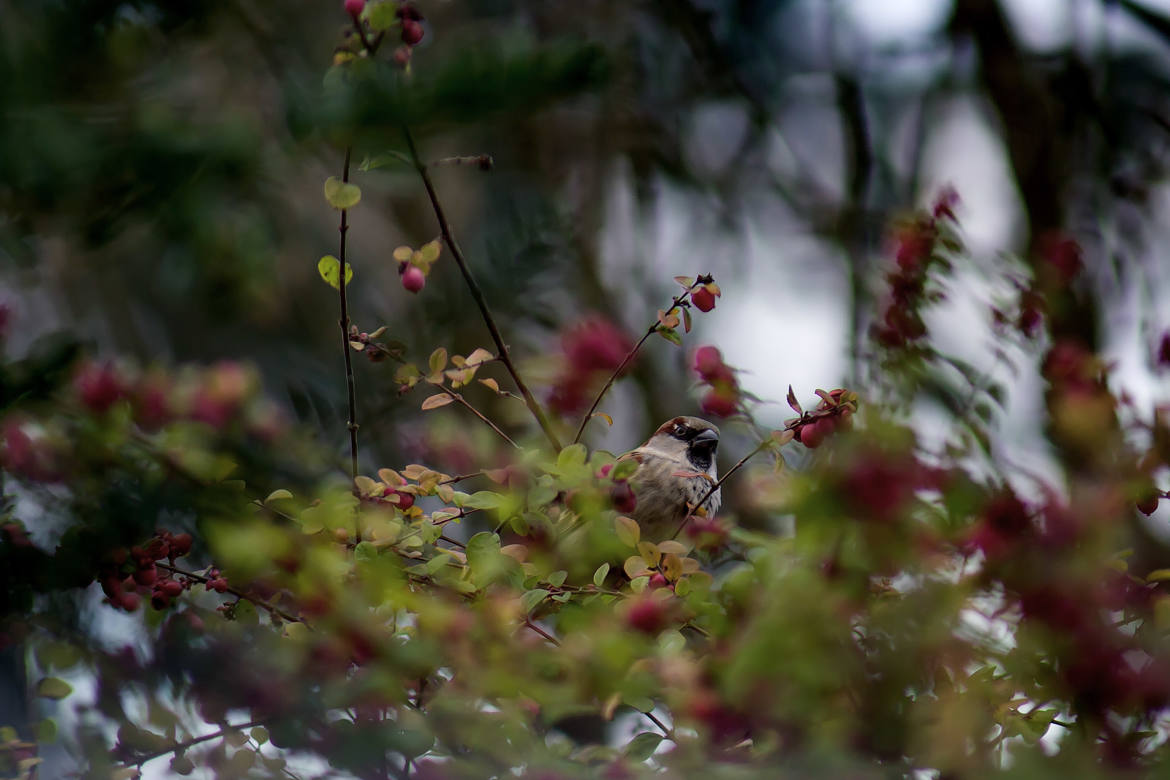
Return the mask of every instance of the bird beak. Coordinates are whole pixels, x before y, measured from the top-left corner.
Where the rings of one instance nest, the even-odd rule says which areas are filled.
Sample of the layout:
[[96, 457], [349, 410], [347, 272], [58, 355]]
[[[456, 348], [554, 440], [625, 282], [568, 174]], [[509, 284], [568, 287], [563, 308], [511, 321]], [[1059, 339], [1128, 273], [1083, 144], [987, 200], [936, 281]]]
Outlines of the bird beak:
[[719, 441], [719, 434], [712, 430], [706, 429], [697, 434], [691, 442], [691, 448], [706, 449], [712, 452], [716, 449]]

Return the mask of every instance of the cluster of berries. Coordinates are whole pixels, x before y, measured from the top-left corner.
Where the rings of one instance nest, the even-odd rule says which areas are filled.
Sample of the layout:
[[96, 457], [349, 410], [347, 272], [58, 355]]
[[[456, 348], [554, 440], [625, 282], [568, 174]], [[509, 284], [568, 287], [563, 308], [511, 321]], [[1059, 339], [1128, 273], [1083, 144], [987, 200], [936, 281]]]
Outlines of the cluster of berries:
[[852, 415], [857, 411], [858, 399], [856, 394], [843, 388], [839, 388], [828, 392], [821, 390], [816, 391], [821, 401], [813, 412], [802, 414], [801, 418], [791, 421], [790, 426], [794, 433], [794, 439], [809, 448], [815, 449], [827, 438], [840, 429], [846, 429], [852, 425]]
[[[395, 63], [401, 67], [405, 67], [410, 61], [413, 47], [421, 42], [425, 34], [422, 24], [423, 17], [412, 2], [401, 2], [394, 13], [402, 26], [400, 35], [403, 45], [396, 49], [393, 56]], [[366, 0], [344, 0], [343, 6], [347, 14], [351, 16], [356, 23], [360, 24], [360, 18], [366, 7]]]
[[[165, 559], [173, 566], [175, 559], [189, 554], [193, 540], [190, 533], [173, 534], [168, 531], [160, 531], [144, 546], [115, 549], [99, 573], [98, 580], [109, 604], [131, 613], [140, 606], [143, 596], [149, 595], [151, 605], [157, 610], [166, 609], [171, 601], [192, 585], [190, 578], [176, 579], [170, 569], [161, 569], [156, 564]], [[216, 572], [214, 576], [209, 574], [208, 588], [222, 592], [227, 589], [227, 583]]]
[[582, 412], [588, 403], [592, 387], [617, 370], [633, 346], [629, 338], [615, 325], [607, 319], [594, 315], [568, 328], [562, 335], [564, 366], [553, 385], [549, 400], [551, 408], [561, 414], [567, 415]]
[[705, 414], [722, 418], [730, 417], [738, 410], [741, 397], [741, 391], [733, 370], [723, 362], [721, 352], [714, 346], [702, 346], [693, 354], [692, 369], [708, 387], [700, 402], [700, 407]]
[[959, 200], [954, 190], [948, 189], [939, 195], [930, 214], [919, 214], [895, 228], [893, 238], [896, 269], [888, 274], [889, 295], [881, 321], [871, 328], [872, 335], [878, 343], [891, 348], [903, 348], [927, 335], [920, 311], [922, 305], [936, 300], [938, 293], [927, 293], [926, 282], [930, 266], [946, 263], [935, 250], [941, 239], [942, 224], [955, 222], [954, 207]]

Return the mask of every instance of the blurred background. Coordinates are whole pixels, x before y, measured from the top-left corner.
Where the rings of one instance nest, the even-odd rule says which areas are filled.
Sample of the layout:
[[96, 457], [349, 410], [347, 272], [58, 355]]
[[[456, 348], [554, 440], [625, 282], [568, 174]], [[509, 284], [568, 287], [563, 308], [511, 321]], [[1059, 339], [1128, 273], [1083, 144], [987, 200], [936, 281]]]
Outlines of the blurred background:
[[[867, 336], [888, 262], [890, 222], [953, 185], [971, 262], [955, 270], [947, 300], [930, 322], [936, 346], [1008, 381], [1012, 375], [989, 330], [998, 268], [1029, 256], [1040, 237], [1063, 230], [1083, 245], [1092, 292], [1086, 328], [1141, 405], [1167, 389], [1153, 368], [1160, 335], [1170, 324], [1166, 165], [1170, 123], [1170, 2], [1147, 0], [765, 0], [756, 2], [448, 0], [418, 3], [427, 35], [414, 52], [412, 81], [336, 100], [324, 76], [349, 27], [340, 2], [0, 0], [0, 263], [11, 353], [60, 330], [91, 344], [96, 354], [149, 364], [228, 359], [256, 362], [268, 392], [342, 458], [347, 451], [336, 295], [317, 278], [317, 259], [337, 250], [337, 217], [320, 196], [323, 179], [340, 173], [344, 144], [351, 140], [362, 203], [350, 213], [351, 315], [362, 331], [382, 326], [420, 362], [437, 345], [462, 354], [491, 343], [447, 252], [417, 297], [400, 286], [392, 250], [433, 240], [439, 231], [415, 174], [386, 153], [405, 150], [399, 125], [411, 123], [425, 159], [489, 153], [494, 171], [459, 165], [435, 169], [435, 181], [455, 229], [524, 371], [547, 398], [566, 329], [599, 311], [635, 340], [676, 291], [673, 275], [712, 273], [724, 291], [716, 311], [699, 317], [683, 351], [655, 339], [603, 408], [622, 423], [590, 430], [595, 443], [619, 452], [640, 442], [659, 420], [698, 408], [686, 366], [689, 349], [711, 342], [741, 369], [744, 388], [767, 400], [759, 417], [774, 424], [788, 415], [781, 399], [791, 382], [800, 398], [844, 383], [864, 389]], [[391, 364], [357, 361], [364, 466], [414, 460], [446, 430], [456, 443], [470, 427], [455, 406], [433, 413], [425, 436], [417, 397], [399, 400]], [[1040, 403], [1040, 387], [1015, 386], [1010, 394], [1001, 446], [1042, 467], [1044, 442], [1029, 422]], [[529, 425], [520, 404], [471, 390], [472, 399], [517, 431]]]

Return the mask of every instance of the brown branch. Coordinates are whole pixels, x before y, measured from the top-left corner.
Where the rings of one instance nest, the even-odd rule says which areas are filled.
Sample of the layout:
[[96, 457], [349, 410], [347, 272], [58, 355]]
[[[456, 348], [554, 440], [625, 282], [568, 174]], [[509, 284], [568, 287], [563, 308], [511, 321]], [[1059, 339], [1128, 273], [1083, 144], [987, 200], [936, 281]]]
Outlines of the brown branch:
[[525, 618], [525, 626], [530, 629], [555, 646], [560, 648], [561, 644], [560, 641], [548, 633], [528, 618]]
[[[350, 436], [351, 466], [351, 480], [358, 476], [358, 454], [356, 412], [356, 399], [354, 377], [349, 343], [350, 339], [350, 324], [348, 312], [346, 289], [346, 237], [348, 229], [346, 209], [342, 209], [340, 218], [339, 274], [338, 282], [341, 314], [340, 323], [347, 385], [348, 417], [347, 426]], [[342, 181], [348, 184], [352, 147], [346, 146]]]
[[668, 728], [664, 723], [650, 712], [643, 712], [642, 714], [658, 727], [662, 731], [664, 736], [672, 741], [675, 741], [675, 737], [672, 729]]
[[[660, 323], [656, 320], [629, 352], [601, 389], [589, 409], [582, 418], [572, 442], [577, 443], [580, 439], [587, 425], [603, 398], [618, 378], [629, 364], [646, 341], [658, 330]], [[666, 311], [668, 312], [679, 306], [682, 301], [688, 296], [694, 285], [673, 299], [671, 305]]]
[[[247, 601], [269, 612], [278, 616], [288, 622], [298, 622], [309, 626], [301, 617], [295, 616], [265, 601], [240, 590], [229, 587], [225, 592]], [[170, 572], [204, 584], [209, 582], [210, 578], [199, 574], [181, 569], [171, 565], [156, 561], [155, 566]]]
[[440, 385], [437, 388], [470, 411], [478, 418], [487, 425], [510, 445], [516, 449], [520, 449], [519, 445], [513, 440], [488, 418], [473, 406], [460, 394]]
[[727, 479], [744, 465], [749, 460], [760, 452], [770, 447], [773, 443], [771, 439], [765, 439], [754, 449], [742, 458], [716, 482], [710, 488], [696, 503], [693, 508], [684, 518], [670, 538], [675, 539], [693, 516], [695, 511], [705, 503], [721, 486]]
[[217, 738], [222, 738], [230, 733], [263, 725], [268, 719], [258, 719], [242, 724], [225, 727], [218, 732], [193, 738], [182, 742], [177, 742], [170, 746], [139, 757], [134, 761], [134, 766], [140, 766], [155, 759], [172, 753], [184, 751], [197, 744]]
[[512, 378], [534, 418], [555, 450], [561, 450], [560, 442], [540, 405], [522, 379], [510, 356], [506, 345], [487, 304], [486, 300], [468, 265], [460, 248], [454, 237], [426, 166], [420, 158], [412, 135], [408, 127], [404, 127], [403, 131], [411, 160], [422, 181], [439, 225], [441, 234], [452, 254], [487, 327], [499, 354], [499, 358]]

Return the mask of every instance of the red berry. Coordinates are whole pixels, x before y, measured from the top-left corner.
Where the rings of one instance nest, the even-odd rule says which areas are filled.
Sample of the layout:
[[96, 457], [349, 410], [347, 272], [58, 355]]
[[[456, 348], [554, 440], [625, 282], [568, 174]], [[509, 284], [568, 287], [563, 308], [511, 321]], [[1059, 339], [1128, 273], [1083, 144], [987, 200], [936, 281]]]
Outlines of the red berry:
[[720, 350], [713, 346], [702, 346], [694, 353], [692, 366], [696, 373], [703, 379], [710, 380], [722, 377], [725, 367], [722, 360]]
[[700, 406], [704, 413], [718, 417], [730, 417], [736, 412], [737, 406], [735, 396], [717, 389], [712, 389], [701, 399]]
[[1160, 494], [1154, 493], [1137, 502], [1137, 507], [1140, 512], [1147, 516], [1151, 515], [1157, 510], [1160, 499]]
[[398, 497], [398, 507], [402, 510], [407, 510], [413, 507], [414, 503], [414, 498], [413, 494], [397, 491], [395, 492]]
[[806, 424], [800, 429], [801, 433], [800, 442], [809, 448], [818, 448], [829, 431], [821, 426], [821, 421], [813, 421]]
[[208, 582], [208, 587], [209, 587], [219, 593], [227, 592], [228, 584], [225, 578], [218, 578]]
[[632, 488], [627, 480], [622, 480], [615, 483], [611, 489], [610, 494], [613, 505], [616, 510], [623, 514], [631, 514], [635, 511], [637, 504], [637, 498]]
[[401, 280], [404, 288], [413, 293], [418, 293], [423, 289], [426, 283], [426, 277], [420, 269], [412, 265], [407, 265], [402, 274]]
[[120, 599], [114, 604], [129, 612], [135, 611], [139, 606], [141, 602], [140, 596], [136, 593], [122, 593]]
[[668, 625], [668, 612], [667, 605], [657, 598], [643, 597], [632, 602], [626, 614], [626, 624], [632, 628], [647, 634], [657, 634]]
[[703, 286], [691, 292], [691, 301], [701, 312], [710, 312], [715, 306], [715, 294], [711, 292], [707, 286]]
[[410, 2], [405, 2], [400, 5], [396, 11], [396, 16], [401, 19], [411, 20], [416, 22], [421, 21], [423, 17], [416, 7]]
[[152, 564], [150, 567], [137, 570], [133, 575], [133, 579], [138, 585], [147, 586], [153, 585], [157, 579], [157, 570]]
[[82, 367], [75, 379], [75, 388], [83, 405], [96, 414], [102, 414], [125, 395], [126, 389], [122, 379], [113, 366], [90, 363]]
[[417, 45], [424, 38], [424, 31], [422, 26], [418, 21], [411, 19], [404, 19], [402, 25], [402, 41], [409, 46]]
[[188, 533], [183, 533], [174, 536], [170, 543], [170, 552], [173, 557], [182, 557], [189, 553], [193, 540], [192, 535]]
[[662, 573], [656, 572], [650, 579], [648, 585], [649, 589], [654, 590], [668, 586], [668, 582]]
[[351, 16], [356, 17], [360, 15], [364, 9], [365, 5], [365, 0], [345, 0], [344, 5], [345, 11]]
[[182, 594], [183, 590], [183, 585], [174, 579], [162, 582], [159, 587], [159, 591], [160, 591], [169, 597], [176, 597]]

